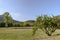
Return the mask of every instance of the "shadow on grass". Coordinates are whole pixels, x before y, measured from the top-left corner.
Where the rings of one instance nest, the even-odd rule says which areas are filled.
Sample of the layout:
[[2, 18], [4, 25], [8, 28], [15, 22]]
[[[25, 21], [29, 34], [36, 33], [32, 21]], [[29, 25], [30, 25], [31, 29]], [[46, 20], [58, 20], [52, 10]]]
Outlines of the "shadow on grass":
[[51, 35], [54, 36], [60, 36], [60, 34], [53, 34], [55, 35]]

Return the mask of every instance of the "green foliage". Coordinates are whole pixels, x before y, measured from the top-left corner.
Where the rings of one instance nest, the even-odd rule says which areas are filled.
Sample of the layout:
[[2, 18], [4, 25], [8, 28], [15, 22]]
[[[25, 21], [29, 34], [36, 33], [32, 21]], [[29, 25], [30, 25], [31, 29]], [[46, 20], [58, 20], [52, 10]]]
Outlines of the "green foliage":
[[53, 32], [55, 32], [56, 29], [60, 26], [60, 22], [58, 20], [60, 19], [57, 19], [57, 18], [53, 16], [54, 17], [50, 17], [46, 15], [42, 16], [37, 17], [36, 22], [34, 25], [37, 25], [35, 26], [34, 27], [33, 31], [34, 29], [33, 34], [34, 35], [37, 29], [38, 28], [42, 29], [48, 36], [51, 36]]
[[30, 24], [26, 22], [25, 21], [23, 26], [27, 27], [31, 25]]
[[43, 19], [44, 24], [43, 22], [44, 27], [43, 28], [45, 32], [48, 36], [52, 36], [51, 35], [56, 29], [57, 25], [56, 21], [57, 22], [56, 18], [52, 18], [47, 16], [44, 16], [44, 21]]
[[13, 23], [12, 17], [10, 16], [9, 12], [6, 12], [3, 14], [5, 26], [6, 26], [7, 28], [9, 23]]
[[24, 26], [24, 22], [21, 22], [19, 23], [21, 28], [22, 27]]
[[33, 37], [38, 29], [38, 26], [36, 25], [36, 21], [34, 24], [33, 33], [32, 35]]
[[36, 35], [35, 34], [38, 28], [41, 28], [42, 30], [42, 16], [38, 16], [38, 18], [36, 20], [34, 24], [33, 33], [32, 35]]

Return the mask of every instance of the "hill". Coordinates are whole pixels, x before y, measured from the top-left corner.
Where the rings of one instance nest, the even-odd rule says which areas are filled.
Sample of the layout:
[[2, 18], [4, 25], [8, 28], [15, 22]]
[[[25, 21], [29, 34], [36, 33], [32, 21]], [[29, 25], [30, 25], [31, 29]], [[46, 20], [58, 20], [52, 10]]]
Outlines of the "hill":
[[[1, 14], [0, 17], [0, 22], [4, 22], [4, 18]], [[12, 19], [14, 23], [15, 22], [19, 22], [19, 21]]]

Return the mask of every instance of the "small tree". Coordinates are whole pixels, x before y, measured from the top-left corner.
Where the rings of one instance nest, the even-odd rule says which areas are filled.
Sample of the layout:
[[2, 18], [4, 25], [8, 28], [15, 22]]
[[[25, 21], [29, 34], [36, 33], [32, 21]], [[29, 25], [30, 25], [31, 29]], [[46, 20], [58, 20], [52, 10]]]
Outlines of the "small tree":
[[54, 31], [55, 33], [55, 29], [56, 31], [58, 24], [57, 26], [58, 20], [54, 17], [49, 17], [46, 15], [42, 16], [39, 16], [36, 20], [33, 30], [33, 36], [38, 28], [39, 28], [43, 30], [48, 36], [51, 36]]

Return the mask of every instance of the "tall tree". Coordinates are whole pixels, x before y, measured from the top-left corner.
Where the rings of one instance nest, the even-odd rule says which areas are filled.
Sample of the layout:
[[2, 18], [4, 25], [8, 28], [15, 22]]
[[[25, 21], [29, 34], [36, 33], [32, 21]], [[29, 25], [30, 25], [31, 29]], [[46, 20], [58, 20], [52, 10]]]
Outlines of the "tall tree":
[[5, 26], [8, 27], [8, 23], [12, 23], [13, 21], [12, 22], [12, 18], [9, 13], [10, 12], [6, 12], [3, 14]]

